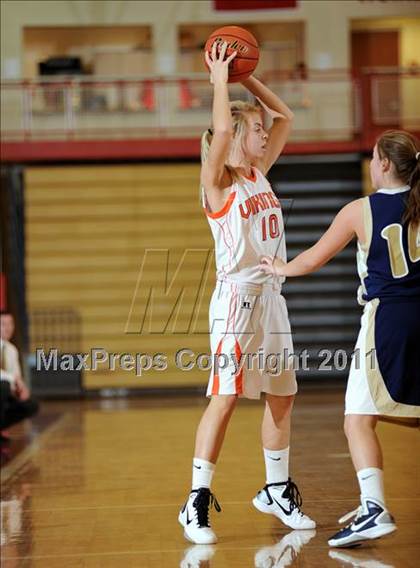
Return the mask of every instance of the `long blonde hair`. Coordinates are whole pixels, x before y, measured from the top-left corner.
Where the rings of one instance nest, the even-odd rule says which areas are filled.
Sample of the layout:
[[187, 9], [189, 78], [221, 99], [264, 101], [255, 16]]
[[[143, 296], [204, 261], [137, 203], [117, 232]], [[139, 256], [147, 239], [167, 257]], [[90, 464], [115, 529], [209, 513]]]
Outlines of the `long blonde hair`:
[[[230, 109], [232, 117], [233, 137], [229, 155], [226, 164], [225, 164], [234, 181], [238, 181], [240, 177], [236, 172], [235, 168], [230, 164], [234, 163], [239, 163], [243, 160], [245, 153], [245, 138], [247, 133], [248, 123], [247, 118], [249, 114], [261, 112], [261, 107], [245, 101], [237, 100], [230, 103]], [[213, 134], [210, 128], [203, 133], [201, 140], [201, 163], [203, 163], [207, 158]]]

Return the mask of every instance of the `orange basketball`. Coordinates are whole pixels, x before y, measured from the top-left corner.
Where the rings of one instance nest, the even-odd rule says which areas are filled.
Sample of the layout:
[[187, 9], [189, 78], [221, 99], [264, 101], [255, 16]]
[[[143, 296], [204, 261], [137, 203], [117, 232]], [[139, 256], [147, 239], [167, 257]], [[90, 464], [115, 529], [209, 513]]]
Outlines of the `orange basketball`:
[[229, 77], [228, 81], [231, 83], [243, 81], [252, 74], [258, 64], [259, 56], [259, 49], [257, 41], [253, 35], [245, 29], [237, 26], [225, 26], [212, 32], [205, 45], [205, 49], [211, 56], [211, 51], [212, 47], [215, 42], [220, 45], [227, 41], [228, 46], [226, 53], [226, 57], [235, 51], [238, 53], [229, 66]]

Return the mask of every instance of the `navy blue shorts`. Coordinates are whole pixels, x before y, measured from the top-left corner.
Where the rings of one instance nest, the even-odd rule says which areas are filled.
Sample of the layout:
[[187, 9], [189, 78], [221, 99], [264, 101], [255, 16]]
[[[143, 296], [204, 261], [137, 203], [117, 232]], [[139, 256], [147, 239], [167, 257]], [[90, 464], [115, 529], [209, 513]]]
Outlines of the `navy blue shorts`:
[[382, 298], [376, 311], [375, 320], [375, 342], [376, 354], [380, 372], [388, 392], [392, 399], [396, 402], [408, 405], [420, 405], [420, 299], [416, 301], [404, 298], [398, 299]]

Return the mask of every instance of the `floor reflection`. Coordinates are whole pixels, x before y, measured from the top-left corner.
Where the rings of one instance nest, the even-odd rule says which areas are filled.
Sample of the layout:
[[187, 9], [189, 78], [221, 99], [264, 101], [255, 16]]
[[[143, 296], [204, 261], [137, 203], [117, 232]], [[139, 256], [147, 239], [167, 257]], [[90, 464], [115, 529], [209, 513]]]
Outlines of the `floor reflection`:
[[361, 552], [360, 555], [356, 552], [343, 551], [339, 550], [330, 550], [329, 553], [329, 557], [340, 562], [341, 566], [348, 568], [352, 567], [359, 568], [396, 568], [393, 564], [385, 563], [378, 559], [373, 558], [369, 558], [366, 552]]
[[277, 543], [273, 545], [260, 548], [255, 555], [255, 568], [265, 568], [274, 566], [281, 568], [291, 566], [297, 558], [303, 546], [307, 544], [316, 534], [316, 530], [295, 530], [287, 534]]
[[25, 555], [31, 547], [32, 524], [30, 503], [31, 493], [31, 486], [27, 483], [22, 483], [15, 487], [13, 491], [3, 493], [0, 504], [1, 508], [1, 547], [2, 557], [7, 559], [7, 568], [13, 568], [19, 566], [19, 559], [17, 557]]
[[213, 545], [194, 545], [185, 550], [183, 559], [182, 559], [180, 564], [180, 568], [210, 568], [211, 564], [210, 561], [214, 555], [216, 551], [216, 547]]
[[[254, 562], [255, 568], [284, 568], [293, 564], [296, 560], [301, 550], [316, 534], [316, 530], [295, 530], [285, 535], [276, 544], [262, 547], [255, 553]], [[211, 561], [216, 552], [217, 547], [213, 545], [197, 545], [188, 547], [185, 551], [184, 555], [180, 563], [180, 568], [211, 568]]]

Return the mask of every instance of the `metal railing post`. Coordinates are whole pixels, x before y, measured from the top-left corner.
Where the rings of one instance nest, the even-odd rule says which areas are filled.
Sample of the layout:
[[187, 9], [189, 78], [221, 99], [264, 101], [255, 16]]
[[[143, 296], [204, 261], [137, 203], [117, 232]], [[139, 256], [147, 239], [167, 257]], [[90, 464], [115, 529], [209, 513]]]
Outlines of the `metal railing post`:
[[73, 81], [69, 80], [63, 84], [64, 94], [64, 110], [65, 116], [64, 118], [67, 137], [71, 139], [74, 138], [75, 130], [75, 121], [73, 105]]
[[32, 119], [32, 90], [30, 81], [23, 81], [22, 85], [23, 89], [22, 96], [22, 105], [23, 111], [22, 116], [22, 120], [23, 136], [24, 140], [30, 140], [32, 136], [32, 128], [33, 124]]

